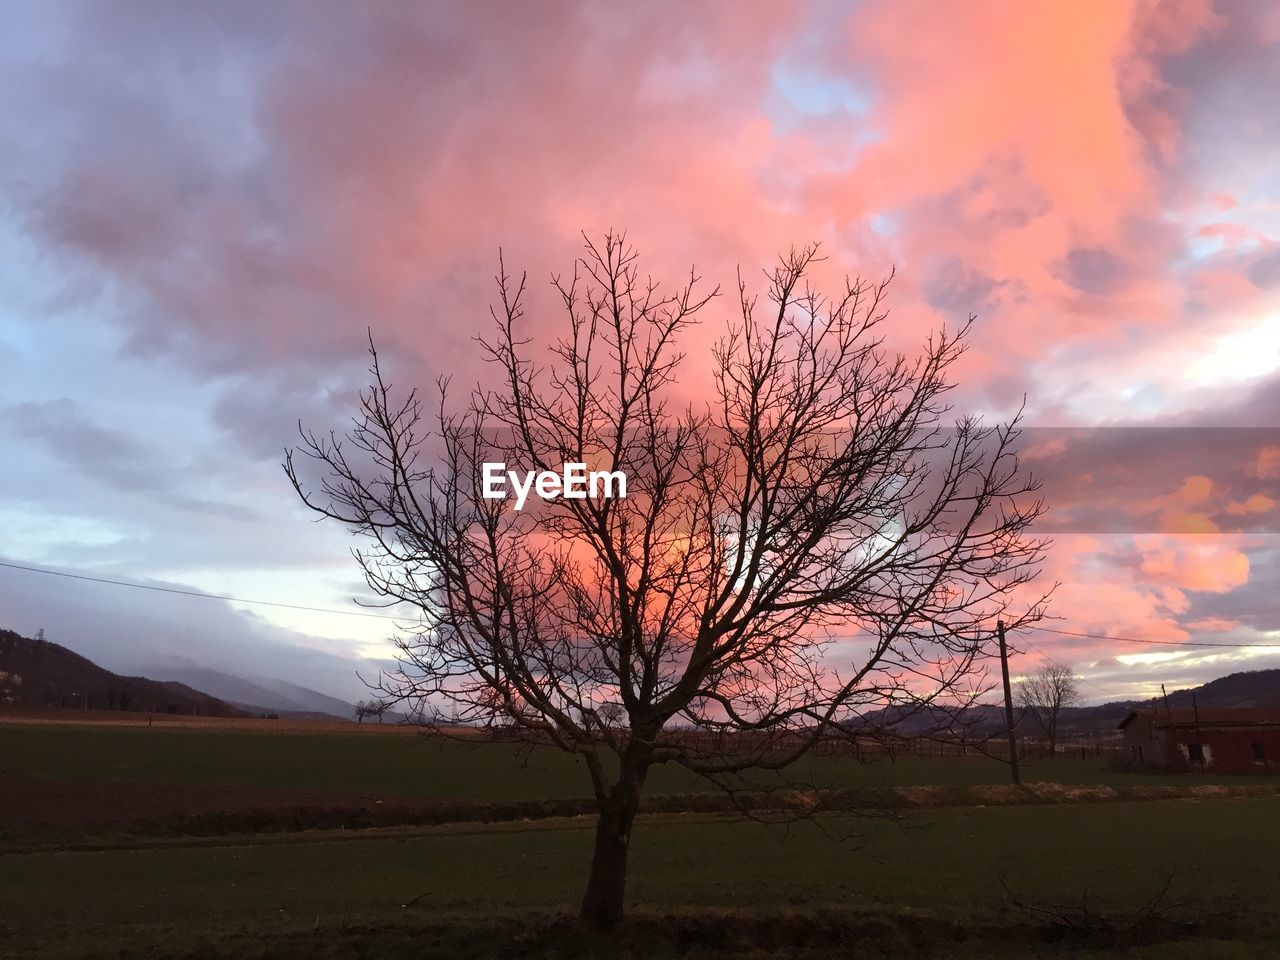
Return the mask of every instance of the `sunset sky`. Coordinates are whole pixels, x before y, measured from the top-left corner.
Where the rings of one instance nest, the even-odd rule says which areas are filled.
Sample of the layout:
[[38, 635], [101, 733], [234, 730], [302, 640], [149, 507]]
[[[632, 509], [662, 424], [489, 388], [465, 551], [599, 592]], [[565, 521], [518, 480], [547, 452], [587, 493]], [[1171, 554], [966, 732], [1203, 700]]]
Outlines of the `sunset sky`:
[[[349, 611], [363, 591], [343, 532], [311, 522], [279, 468], [299, 418], [315, 428], [343, 427], [366, 375], [365, 334], [371, 327], [399, 383], [486, 376], [471, 337], [486, 325], [500, 246], [509, 266], [529, 270], [533, 330], [558, 330], [550, 273], [569, 269], [586, 233], [625, 228], [653, 276], [679, 280], [694, 263], [708, 284], [732, 285], [739, 264], [750, 279], [789, 246], [822, 241], [824, 279], [898, 271], [891, 298], [895, 342], [909, 348], [934, 327], [978, 315], [972, 350], [958, 369], [957, 409], [1008, 417], [1026, 397], [1030, 464], [1047, 477], [1055, 630], [1163, 641], [1161, 646], [1034, 632], [1018, 637], [1018, 673], [1048, 655], [1080, 671], [1088, 701], [1149, 694], [1238, 670], [1280, 666], [1280, 117], [1280, 4], [1238, 2], [908, 3], [32, 3], [0, 2], [0, 451], [0, 562]], [[293, 679], [349, 700], [362, 692], [353, 670], [385, 655], [392, 621], [196, 599], [0, 569], [0, 626], [49, 636], [118, 670], [190, 661]], [[692, 360], [680, 387], [698, 397], [706, 350], [734, 303], [713, 305], [686, 345]]]

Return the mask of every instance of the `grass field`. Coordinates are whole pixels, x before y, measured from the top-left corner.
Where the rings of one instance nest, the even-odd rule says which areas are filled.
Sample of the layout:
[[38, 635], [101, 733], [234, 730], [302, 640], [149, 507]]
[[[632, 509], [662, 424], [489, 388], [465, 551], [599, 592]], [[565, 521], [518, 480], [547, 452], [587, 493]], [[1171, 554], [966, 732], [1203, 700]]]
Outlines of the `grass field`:
[[[1188, 803], [966, 810], [913, 818], [905, 828], [881, 822], [832, 820], [789, 830], [715, 819], [648, 819], [637, 827], [629, 889], [633, 908], [643, 914], [680, 909], [786, 914], [798, 910], [882, 917], [916, 914], [936, 924], [1010, 921], [1010, 908], [1002, 906], [1001, 877], [1022, 899], [1075, 903], [1086, 892], [1099, 913], [1132, 911], [1173, 875], [1172, 895], [1195, 897], [1186, 918], [1249, 915], [1274, 922], [1276, 866], [1274, 836], [1280, 801], [1234, 801], [1230, 807]], [[409, 939], [398, 948], [410, 952], [419, 938], [453, 926], [509, 931], [551, 914], [571, 910], [583, 883], [590, 841], [589, 824], [563, 822], [395, 833], [369, 838], [307, 838], [82, 852], [53, 850], [0, 858], [0, 904], [11, 956], [82, 955], [88, 941], [109, 956], [119, 945], [173, 947], [176, 934], [192, 949], [243, 949], [246, 932], [278, 949], [318, 956], [354, 955], [325, 945], [349, 942], [351, 931], [390, 925]], [[850, 830], [865, 837], [862, 845], [837, 837]]]
[[[83, 780], [122, 780], [156, 783], [209, 784], [493, 800], [540, 799], [589, 796], [589, 782], [581, 760], [553, 749], [526, 750], [513, 745], [432, 740], [388, 732], [384, 735], [323, 733], [262, 736], [243, 730], [121, 728], [86, 726], [0, 726], [0, 772]], [[848, 758], [818, 758], [801, 762], [787, 773], [795, 779], [831, 787], [934, 784], [963, 786], [1008, 782], [1007, 766], [981, 757], [953, 758], [901, 756], [896, 759], [864, 764]], [[1076, 784], [1187, 783], [1185, 776], [1112, 771], [1106, 760], [1063, 758], [1027, 766], [1023, 779]], [[709, 788], [678, 767], [655, 767], [646, 786], [650, 793], [679, 793]], [[1196, 782], [1240, 783], [1241, 777], [1206, 776]], [[1248, 782], [1276, 782], [1274, 778], [1249, 778]]]
[[[596, 938], [568, 922], [585, 882], [593, 826], [587, 818], [355, 831], [335, 830], [204, 838], [103, 835], [93, 843], [56, 834], [0, 850], [0, 957], [490, 957], [990, 956], [1267, 957], [1280, 955], [1279, 833], [1280, 798], [945, 809], [907, 814], [901, 823], [832, 817], [782, 828], [700, 815], [644, 816], [635, 831], [628, 891], [632, 917], [612, 941]], [[587, 781], [572, 759], [544, 750], [522, 758], [512, 746], [419, 743], [413, 737], [336, 734], [257, 736], [242, 731], [0, 726], [0, 774], [56, 779], [70, 790], [99, 781], [371, 792], [482, 799], [581, 797]], [[913, 757], [868, 766], [845, 760], [815, 760], [804, 774], [833, 785], [1000, 783], [1004, 765], [986, 761]], [[1001, 879], [1025, 902], [1075, 910], [1086, 895], [1091, 917], [1119, 918], [1171, 883], [1157, 920], [1132, 930], [1100, 929], [1081, 936], [1007, 902]], [[1128, 782], [1152, 778], [1110, 771], [1095, 761], [1061, 760], [1033, 767], [1030, 776], [1074, 782]], [[661, 772], [649, 785], [652, 791], [686, 791], [694, 785], [676, 772]]]

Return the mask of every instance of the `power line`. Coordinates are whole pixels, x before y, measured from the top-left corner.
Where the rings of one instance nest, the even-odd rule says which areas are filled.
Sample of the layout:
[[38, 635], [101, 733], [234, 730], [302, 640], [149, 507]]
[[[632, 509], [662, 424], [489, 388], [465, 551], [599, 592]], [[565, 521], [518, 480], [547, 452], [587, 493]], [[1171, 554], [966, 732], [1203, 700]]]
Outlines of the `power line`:
[[[1027, 644], [1038, 652], [1048, 661], [1052, 660], [1050, 654], [1029, 638], [1025, 637], [1023, 639]], [[1084, 676], [1077, 675], [1082, 682], [1091, 686], [1105, 695], [1110, 695], [1106, 689], [1097, 683]]]
[[[409, 618], [390, 614], [317, 607], [277, 601], [243, 598], [127, 581], [45, 569], [0, 561], [0, 567], [84, 581], [153, 591], [203, 599], [213, 599], [236, 603], [265, 606], [309, 612], [403, 621]], [[1219, 643], [1203, 641], [1188, 641], [1135, 638], [1064, 630], [1034, 625], [1024, 625], [1019, 630], [1032, 630], [1079, 638], [1152, 645], [1232, 649], [1280, 649], [1280, 643]], [[870, 634], [856, 636], [830, 635], [827, 639], [838, 640], [859, 639]]]
[[1147, 639], [1105, 635], [1056, 629], [1032, 625], [1028, 625], [1018, 629], [1028, 629], [1074, 637], [1141, 644], [1231, 649], [1248, 648], [1280, 648], [1280, 644], [1272, 643], [1224, 643], [1201, 641], [1191, 641]]
[[408, 618], [390, 614], [316, 607], [275, 601], [242, 598], [150, 584], [146, 584], [45, 569], [0, 561], [0, 567], [78, 580], [206, 599], [214, 599], [230, 602], [338, 615], [397, 620], [402, 622]]
[[[1140, 644], [1232, 649], [1265, 648], [1280, 649], [1280, 643], [1221, 643], [1202, 641], [1187, 641], [1148, 639], [1069, 631], [1032, 625], [1022, 625], [1009, 632], [1016, 633], [1027, 630], [1034, 630], [1073, 637]], [[865, 632], [861, 634], [825, 634], [824, 639], [840, 641], [848, 641], [866, 638], [875, 638], [875, 634]]]

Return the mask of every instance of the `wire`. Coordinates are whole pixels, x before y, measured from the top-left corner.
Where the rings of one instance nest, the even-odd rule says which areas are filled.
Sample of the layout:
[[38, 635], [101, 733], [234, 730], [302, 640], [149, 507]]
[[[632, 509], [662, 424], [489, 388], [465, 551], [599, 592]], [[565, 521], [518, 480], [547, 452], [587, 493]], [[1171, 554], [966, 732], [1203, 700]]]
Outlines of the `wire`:
[[1221, 643], [1202, 641], [1188, 641], [1147, 639], [1105, 635], [1056, 629], [1032, 625], [1028, 625], [1020, 628], [1074, 637], [1141, 644], [1217, 648], [1273, 648], [1280, 649], [1280, 644], [1272, 643]]
[[[407, 618], [398, 615], [318, 607], [275, 601], [243, 598], [182, 589], [51, 570], [0, 561], [0, 567], [78, 580], [206, 599], [329, 614], [403, 621]], [[1280, 649], [1280, 643], [1219, 643], [1203, 641], [1183, 641], [1134, 638], [1064, 630], [1027, 624], [1020, 628], [1080, 638], [1142, 644], [1207, 648], [1240, 649], [1258, 648]], [[858, 639], [863, 635], [853, 636], [832, 635], [829, 639], [842, 640]]]
[[23, 571], [97, 583], [113, 585], [206, 599], [213, 599], [236, 603], [268, 606], [302, 611], [403, 621], [407, 618], [396, 615], [310, 606], [265, 600], [249, 599], [156, 585], [139, 583], [38, 568], [0, 561], [0, 566]]
[[[1082, 634], [1073, 630], [1056, 630], [1052, 627], [1039, 627], [1027, 624], [1015, 630], [1009, 630], [1010, 634], [1026, 630], [1037, 630], [1052, 634], [1060, 634], [1064, 636], [1079, 636], [1089, 640], [1114, 640], [1118, 643], [1133, 644], [1152, 644], [1158, 646], [1217, 646], [1225, 650], [1280, 650], [1280, 644], [1216, 644], [1206, 640], [1146, 640], [1136, 636], [1108, 636], [1104, 634]], [[823, 637], [828, 640], [860, 640], [864, 637], [876, 635], [865, 632], [862, 634], [830, 634]]]
[[[1076, 675], [1079, 680], [1099, 691], [1103, 694], [1108, 696], [1112, 695], [1105, 688], [1092, 680], [1081, 675]], [[1028, 637], [1023, 637], [1022, 640], [1042, 655], [1047, 660], [1052, 660], [1051, 655]]]

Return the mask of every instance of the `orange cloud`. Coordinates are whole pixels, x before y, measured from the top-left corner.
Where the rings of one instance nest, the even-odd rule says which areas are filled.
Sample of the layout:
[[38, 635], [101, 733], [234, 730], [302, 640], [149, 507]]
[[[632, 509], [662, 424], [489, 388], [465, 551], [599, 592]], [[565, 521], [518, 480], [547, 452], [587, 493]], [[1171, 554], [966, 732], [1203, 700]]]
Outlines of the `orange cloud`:
[[1280, 447], [1268, 447], [1259, 452], [1256, 465], [1256, 473], [1259, 478], [1268, 479], [1280, 478]]
[[[1135, 504], [1137, 513], [1154, 512], [1159, 516], [1158, 529], [1164, 532], [1177, 534], [1181, 533], [1198, 534], [1219, 532], [1219, 527], [1208, 515], [1210, 500], [1214, 490], [1213, 481], [1208, 477], [1197, 475], [1185, 479], [1179, 489], [1172, 493]], [[1204, 508], [1198, 511], [1195, 507]]]
[[1142, 548], [1141, 571], [1154, 581], [1174, 589], [1216, 592], [1227, 592], [1248, 582], [1250, 563], [1246, 554], [1230, 545], [1214, 541], [1204, 542], [1198, 539], [1166, 538]]
[[1242, 502], [1228, 504], [1227, 511], [1234, 515], [1248, 515], [1268, 513], [1276, 507], [1276, 501], [1271, 498], [1261, 494], [1255, 494]]
[[1223, 618], [1206, 618], [1189, 622], [1185, 625], [1190, 630], [1209, 633], [1222, 633], [1235, 629], [1241, 625], [1239, 621]]

